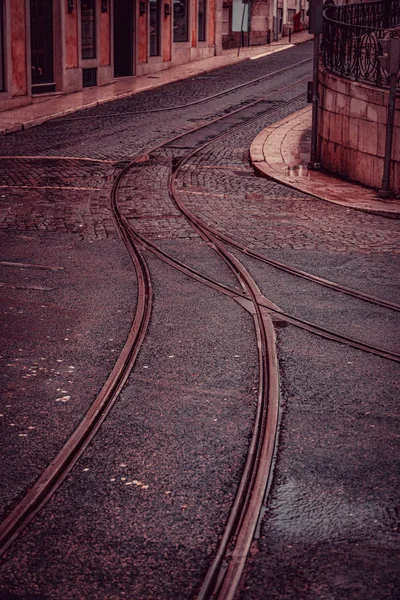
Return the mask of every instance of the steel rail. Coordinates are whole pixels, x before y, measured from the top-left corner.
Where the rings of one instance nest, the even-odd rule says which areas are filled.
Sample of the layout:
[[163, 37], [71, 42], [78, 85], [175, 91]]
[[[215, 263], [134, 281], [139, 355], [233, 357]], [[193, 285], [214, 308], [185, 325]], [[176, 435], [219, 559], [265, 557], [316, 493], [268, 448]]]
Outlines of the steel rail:
[[[265, 256], [246, 247], [242, 247], [232, 240], [231, 245], [244, 253], [271, 266], [296, 276], [313, 282], [336, 291], [379, 306], [395, 311], [400, 312], [400, 304], [385, 300], [354, 289], [312, 274], [272, 259]], [[220, 234], [223, 239], [223, 234]]]
[[227, 523], [216, 554], [209, 568], [198, 596], [198, 600], [204, 600], [216, 595], [219, 600], [233, 599], [241, 578], [260, 515], [267, 488], [271, 481], [274, 459], [278, 435], [279, 411], [279, 373], [275, 334], [272, 320], [257, 302], [258, 287], [248, 271], [226, 249], [220, 242], [214, 240], [218, 252], [237, 273], [238, 280], [243, 282], [255, 310], [254, 318], [259, 356], [259, 385], [257, 409], [253, 431], [241, 479]]
[[[279, 373], [275, 341], [275, 336], [272, 320], [257, 302], [257, 298], [261, 293], [252, 277], [239, 261], [217, 240], [208, 232], [206, 227], [202, 227], [192, 220], [192, 215], [180, 201], [175, 185], [177, 175], [182, 164], [171, 174], [169, 180], [170, 193], [175, 203], [195, 230], [212, 244], [234, 273], [251, 300], [255, 313], [253, 317], [255, 326], [259, 359], [259, 388], [254, 426], [245, 464], [237, 492], [215, 556], [209, 568], [198, 596], [198, 600], [205, 600], [217, 595], [219, 600], [232, 599], [240, 580], [258, 521], [264, 497], [271, 475], [277, 437], [279, 414]], [[233, 550], [229, 549], [233, 542]]]
[[206, 285], [212, 289], [216, 290], [232, 298], [236, 298], [238, 296], [244, 299], [248, 298], [247, 294], [231, 287], [220, 283], [206, 275], [202, 274], [188, 265], [174, 258], [159, 248], [149, 240], [135, 230], [126, 218], [126, 227], [129, 228], [132, 239], [134, 239], [136, 244], [146, 249], [156, 256], [165, 263], [195, 280]]
[[[149, 242], [140, 241], [137, 234], [133, 234], [125, 217], [120, 214], [117, 205], [117, 191], [122, 178], [132, 165], [145, 156], [177, 139], [181, 138], [261, 102], [278, 92], [273, 92], [265, 97], [192, 129], [159, 144], [135, 157], [120, 172], [113, 186], [111, 197], [112, 214], [118, 231], [127, 246], [138, 274], [139, 298], [135, 319], [120, 357], [102, 390], [81, 423], [56, 457], [23, 499], [0, 525], [0, 555], [6, 551], [19, 534], [37, 514], [63, 482], [98, 430], [127, 380], [145, 335], [151, 312], [151, 285], [147, 268], [137, 246], [141, 244], [147, 246]], [[185, 265], [186, 272], [207, 284], [226, 293], [237, 300], [250, 301], [248, 293], [241, 293], [237, 290], [232, 290], [201, 275], [196, 275], [193, 270]], [[265, 298], [256, 309], [264, 324], [267, 312], [277, 312], [282, 319], [292, 320], [294, 325], [301, 326], [299, 320], [276, 310]], [[198, 231], [203, 238], [207, 238], [212, 246], [216, 246], [222, 234], [212, 232], [210, 227], [208, 236], [200, 223]], [[263, 335], [271, 341], [274, 334], [272, 324], [260, 326], [256, 323], [257, 336]], [[257, 116], [231, 129], [244, 126], [261, 118]], [[320, 283], [321, 279], [303, 272], [306, 277]], [[225, 134], [221, 134], [194, 152], [196, 152]], [[280, 109], [283, 105], [269, 109], [266, 113], [274, 112]], [[284, 88], [293, 86], [303, 80], [298, 80]], [[289, 104], [304, 94], [285, 103]], [[210, 232], [216, 237], [211, 242]], [[193, 214], [193, 224], [198, 219]], [[308, 323], [308, 327], [318, 327]], [[263, 257], [266, 261], [275, 262]], [[333, 286], [338, 285], [328, 281]]]
[[[260, 253], [250, 249], [244, 244], [240, 243], [236, 240], [220, 231], [211, 225], [208, 225], [208, 227], [215, 237], [226, 243], [245, 254], [266, 264], [295, 276], [302, 278], [333, 290], [382, 307], [398, 312], [400, 312], [400, 304], [389, 301], [360, 291], [326, 279], [281, 262], [270, 258]], [[199, 223], [205, 223], [200, 218]]]
[[[275, 315], [281, 320], [319, 336], [354, 348], [368, 353], [376, 355], [395, 362], [400, 362], [400, 354], [378, 347], [374, 346], [353, 338], [336, 332], [287, 313], [282, 309], [270, 301], [261, 293], [257, 293], [256, 300], [258, 304], [268, 310]], [[252, 301], [249, 295], [246, 291], [241, 291], [226, 285], [222, 284], [174, 258], [159, 248], [153, 243], [135, 230], [128, 221], [126, 225], [130, 229], [131, 233], [134, 238], [136, 243], [149, 251], [171, 267], [199, 282], [237, 301], [242, 307], [247, 308], [247, 303]], [[210, 242], [208, 237], [208, 242], [215, 246], [215, 242]]]
[[[279, 375], [274, 338], [267, 334], [268, 326], [257, 299], [261, 294], [249, 273], [233, 255], [229, 253], [221, 240], [214, 236], [207, 224], [192, 213], [180, 199], [176, 187], [176, 180], [179, 172], [189, 159], [212, 143], [227, 135], [222, 133], [184, 156], [170, 176], [169, 181], [170, 196], [174, 204], [178, 208], [195, 230], [215, 248], [237, 275], [240, 282], [251, 297], [255, 312], [254, 316], [258, 341], [260, 373], [258, 402], [255, 424], [245, 466], [232, 508], [215, 556], [208, 570], [197, 598], [203, 600], [214, 598], [220, 600], [233, 600], [239, 585], [260, 515], [268, 484], [271, 477], [278, 431], [279, 411]], [[230, 129], [229, 133], [248, 124], [248, 122]], [[287, 321], [300, 321], [285, 315]], [[303, 321], [302, 325], [311, 326]], [[280, 308], [278, 312], [280, 318], [281, 313]]]
[[131, 241], [129, 233], [124, 228], [124, 223], [116, 206], [115, 200], [118, 187], [126, 169], [119, 173], [114, 183], [111, 193], [111, 205], [114, 209], [113, 217], [118, 231], [124, 241], [137, 273], [138, 287], [137, 305], [134, 319], [124, 346], [112, 371], [99, 394], [78, 426], [57, 455], [29, 490], [24, 497], [13, 509], [0, 525], [0, 556], [6, 551], [19, 535], [45, 505], [67, 477], [99, 429], [117, 399], [129, 376], [143, 342], [149, 323], [152, 305], [152, 286], [149, 272], [142, 256], [136, 247]]
[[269, 311], [276, 314], [279, 319], [302, 329], [329, 340], [344, 344], [354, 348], [395, 362], [400, 363], [400, 354], [374, 346], [365, 343], [347, 336], [343, 335], [300, 318], [290, 315], [283, 311], [274, 309], [269, 306], [269, 301], [265, 305], [263, 299], [260, 299], [260, 304], [264, 306]]
[[[197, 216], [192, 214], [192, 220], [197, 223], [200, 227], [205, 227], [212, 233], [214, 237], [226, 243], [247, 255], [263, 262], [271, 266], [291, 274], [336, 291], [379, 306], [395, 311], [400, 312], [400, 304], [389, 301], [360, 291], [326, 279], [307, 272], [282, 262], [269, 258], [262, 254], [250, 249], [244, 244], [240, 243], [231, 237], [225, 234], [211, 225], [207, 224], [204, 220]], [[193, 151], [185, 157], [185, 162], [195, 154], [233, 131], [244, 127], [250, 123], [261, 118], [257, 116], [244, 123], [239, 124], [233, 127], [227, 132], [222, 132]], [[268, 110], [264, 115], [281, 109], [283, 105]], [[284, 104], [290, 104], [291, 100]], [[181, 159], [179, 166], [183, 164]], [[295, 98], [298, 99], [302, 94]], [[234, 166], [231, 170], [235, 170]], [[228, 116], [233, 113], [229, 113]]]
[[[245, 106], [175, 136], [140, 153], [121, 169], [113, 184], [110, 196], [110, 205], [112, 217], [116, 227], [127, 248], [135, 267], [138, 279], [138, 302], [135, 318], [120, 356], [104, 386], [83, 419], [57, 455], [21, 500], [0, 524], [0, 556], [2, 556], [25, 528], [29, 524], [57, 490], [68, 475], [100, 427], [126, 382], [135, 361], [146, 332], [150, 317], [152, 292], [149, 272], [143, 258], [137, 248], [135, 238], [126, 227], [126, 220], [121, 214], [117, 205], [117, 192], [122, 179], [131, 167], [150, 153], [174, 141], [248, 108], [264, 101], [264, 97]], [[284, 87], [291, 87], [304, 79], [302, 79]], [[279, 108], [272, 108], [269, 112], [273, 112]], [[274, 91], [267, 98], [278, 92]]]
[[[137, 115], [155, 113], [177, 110], [181, 110], [207, 102], [236, 91], [245, 87], [249, 87], [263, 81], [285, 72], [286, 71], [303, 65], [314, 60], [311, 58], [277, 70], [244, 83], [233, 86], [222, 91], [197, 100], [173, 106], [141, 111], [129, 111], [109, 113], [108, 115], [91, 115], [73, 118], [61, 119], [58, 118], [50, 121], [53, 123], [60, 123], [77, 121], [115, 117], [124, 117], [127, 115]], [[138, 93], [144, 93], [145, 91]]]

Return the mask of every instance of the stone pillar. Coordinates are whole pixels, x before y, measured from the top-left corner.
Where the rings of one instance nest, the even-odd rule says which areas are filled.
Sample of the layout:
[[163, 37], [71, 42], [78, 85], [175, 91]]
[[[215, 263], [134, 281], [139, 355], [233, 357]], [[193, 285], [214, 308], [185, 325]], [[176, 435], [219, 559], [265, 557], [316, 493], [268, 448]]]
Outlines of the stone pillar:
[[214, 55], [218, 56], [222, 54], [222, 26], [223, 4], [223, 0], [215, 0], [215, 17], [214, 15], [215, 23], [215, 28], [214, 51]]
[[270, 6], [274, 0], [253, 0], [251, 7], [250, 32], [250, 45], [265, 45], [267, 42], [267, 37], [268, 29], [271, 29], [271, 42], [272, 40], [272, 22], [270, 18]]
[[28, 75], [27, 54], [30, 50], [27, 43], [28, 35], [27, 35], [29, 19], [29, 14], [25, 0], [17, 0], [10, 3], [11, 59], [12, 85], [11, 91], [13, 96], [23, 96], [28, 94]]
[[288, 0], [283, 0], [283, 8], [282, 6], [283, 14], [283, 29], [284, 31], [284, 27], [287, 23], [287, 16], [288, 4]]

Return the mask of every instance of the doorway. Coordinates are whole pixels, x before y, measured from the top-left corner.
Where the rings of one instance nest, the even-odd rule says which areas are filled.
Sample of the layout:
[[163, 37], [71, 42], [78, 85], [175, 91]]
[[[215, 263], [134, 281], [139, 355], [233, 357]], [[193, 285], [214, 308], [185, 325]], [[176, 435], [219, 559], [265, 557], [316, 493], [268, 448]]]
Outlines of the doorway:
[[30, 22], [31, 46], [32, 93], [43, 93], [55, 91], [54, 72], [53, 26], [53, 0], [30, 0]]
[[114, 77], [124, 77], [134, 75], [134, 0], [114, 0]]
[[159, 56], [161, 51], [160, 45], [161, 37], [161, 0], [150, 0], [150, 56]]

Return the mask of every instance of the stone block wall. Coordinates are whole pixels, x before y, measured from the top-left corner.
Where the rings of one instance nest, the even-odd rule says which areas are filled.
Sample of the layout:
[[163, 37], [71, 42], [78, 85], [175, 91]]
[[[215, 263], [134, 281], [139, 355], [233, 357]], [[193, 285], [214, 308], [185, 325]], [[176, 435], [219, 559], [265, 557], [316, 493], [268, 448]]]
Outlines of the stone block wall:
[[[320, 104], [319, 137], [321, 163], [323, 167], [346, 178], [353, 180], [374, 188], [381, 188], [385, 147], [387, 111], [389, 91], [383, 89], [345, 79], [321, 69], [319, 76]], [[391, 189], [396, 193], [400, 193], [400, 94], [397, 94], [395, 125], [393, 140], [391, 170]]]

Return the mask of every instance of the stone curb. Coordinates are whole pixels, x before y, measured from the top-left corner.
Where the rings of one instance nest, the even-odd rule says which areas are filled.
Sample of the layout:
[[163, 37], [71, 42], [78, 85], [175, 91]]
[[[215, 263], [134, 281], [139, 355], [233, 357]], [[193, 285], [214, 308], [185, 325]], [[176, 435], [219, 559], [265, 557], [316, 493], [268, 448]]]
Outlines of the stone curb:
[[[338, 178], [333, 174], [319, 172], [315, 174], [316, 181], [299, 177], [294, 178], [284, 172], [293, 165], [286, 164], [281, 154], [281, 163], [271, 161], [273, 165], [268, 162], [268, 156], [264, 151], [264, 147], [272, 154], [278, 154], [276, 144], [290, 137], [293, 145], [299, 146], [301, 134], [309, 128], [309, 119], [310, 107], [307, 107], [266, 128], [255, 137], [250, 147], [250, 161], [257, 173], [271, 180], [312, 196], [312, 197], [349, 208], [388, 218], [400, 219], [400, 200], [385, 200], [376, 198], [376, 191], [358, 184]], [[361, 201], [340, 199], [328, 192], [332, 184], [342, 188], [345, 195], [346, 188], [358, 193]], [[273, 132], [275, 138], [272, 143], [266, 144], [266, 140], [270, 137]], [[296, 127], [288, 128], [289, 121], [295, 121]], [[299, 129], [298, 125], [304, 114], [303, 127]], [[318, 188], [323, 187], [325, 191], [321, 192]], [[279, 136], [279, 129], [283, 130]]]

